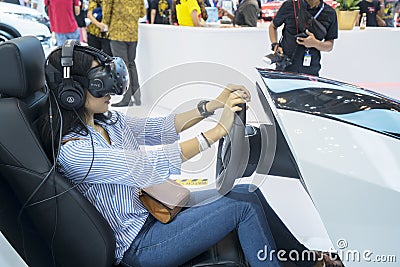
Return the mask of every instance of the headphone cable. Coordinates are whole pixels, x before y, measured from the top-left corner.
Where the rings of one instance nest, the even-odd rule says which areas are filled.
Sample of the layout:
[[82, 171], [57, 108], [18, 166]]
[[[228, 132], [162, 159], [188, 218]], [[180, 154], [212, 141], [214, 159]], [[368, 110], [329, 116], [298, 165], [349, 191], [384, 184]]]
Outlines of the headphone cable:
[[[24, 256], [28, 262], [28, 258], [26, 254], [25, 244], [25, 240], [23, 230], [22, 219], [22, 215], [25, 208], [29, 207], [28, 204], [37, 193], [46, 181], [47, 181], [51, 174], [54, 170], [56, 165], [56, 161], [54, 160], [52, 166], [42, 181], [35, 189], [27, 199], [22, 206], [17, 217], [17, 222], [21, 229], [22, 237], [22, 244]], [[51, 135], [53, 158], [54, 158], [54, 140], [53, 121], [53, 116], [52, 111], [51, 100], [49, 97], [49, 120]], [[62, 129], [62, 125], [60, 128], [60, 133]]]
[[[60, 196], [68, 192], [73, 189], [74, 189], [85, 181], [89, 174], [92, 168], [94, 161], [94, 143], [92, 134], [89, 129], [87, 129], [91, 139], [92, 153], [92, 157], [91, 162], [89, 168], [84, 177], [83, 179], [66, 190], [58, 194], [48, 198], [34, 202], [28, 205], [27, 207], [30, 207], [39, 204], [43, 203], [43, 202], [51, 200]], [[85, 124], [78, 114], [74, 108], [74, 111], [81, 123], [85, 125]], [[58, 104], [56, 100], [57, 106]]]

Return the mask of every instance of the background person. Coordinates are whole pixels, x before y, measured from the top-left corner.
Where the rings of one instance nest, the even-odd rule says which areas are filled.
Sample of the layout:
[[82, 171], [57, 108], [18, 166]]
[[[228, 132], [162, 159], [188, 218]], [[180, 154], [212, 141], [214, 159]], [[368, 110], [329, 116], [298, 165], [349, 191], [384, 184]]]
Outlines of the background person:
[[170, 24], [170, 17], [171, 7], [172, 3], [168, 0], [153, 0], [151, 3], [150, 23], [153, 24]]
[[385, 10], [384, 0], [378, 0], [380, 1], [372, 0], [363, 0], [358, 4], [360, 13], [359, 12], [358, 18], [356, 21], [356, 26], [358, 26], [361, 20], [362, 13], [366, 13], [367, 23], [366, 27], [371, 27], [386, 26], [386, 24], [382, 18], [384, 15], [384, 8]]
[[394, 10], [395, 0], [385, 0], [384, 3], [384, 14], [382, 18], [385, 22], [386, 23], [386, 27], [394, 27]]
[[[141, 95], [137, 69], [135, 62], [138, 38], [138, 21], [146, 15], [146, 11], [144, 7], [144, 0], [132, 0], [128, 1], [120, 0], [103, 0], [102, 4], [103, 16], [102, 22], [106, 25], [108, 25], [108, 38], [110, 42], [111, 49], [113, 56], [122, 58], [127, 66], [129, 71], [130, 83], [128, 91], [124, 95], [121, 101], [111, 105], [115, 107], [121, 107], [131, 105], [129, 104], [141, 105]], [[131, 102], [131, 97], [133, 96], [134, 100], [135, 101]]]
[[396, 27], [400, 27], [400, 1], [398, 0], [397, 0], [394, 5], [393, 11], [394, 15], [394, 26]]
[[[336, 11], [330, 6], [324, 3], [320, 0], [305, 0], [306, 5], [301, 5], [301, 8], [305, 8], [313, 16], [324, 26], [327, 31], [326, 36], [321, 40], [316, 39], [313, 33], [306, 31], [305, 33], [307, 37], [295, 37], [298, 32], [298, 26], [295, 19], [293, 2], [297, 5], [297, 1], [287, 0], [283, 4], [270, 24], [269, 29], [269, 35], [271, 43], [271, 49], [275, 52], [287, 55], [291, 60], [291, 64], [283, 70], [285, 71], [308, 74], [318, 76], [321, 68], [320, 59], [321, 61], [321, 51], [328, 52], [332, 50], [334, 45], [334, 39], [338, 39], [338, 28]], [[278, 35], [277, 30], [283, 23], [282, 37], [278, 44]]]
[[258, 0], [241, 0], [234, 15], [222, 8], [221, 7], [222, 12], [222, 16], [226, 16], [230, 18], [232, 21], [234, 25], [243, 26], [253, 27], [257, 27], [257, 23], [259, 14], [260, 12], [259, 5], [257, 1]]
[[201, 16], [201, 9], [199, 4], [197, 0], [173, 0], [172, 7], [173, 10], [176, 10], [176, 19], [179, 25], [182, 26], [188, 26], [201, 27], [204, 23], [204, 22]]
[[[102, 6], [102, 0], [90, 0], [87, 15], [91, 22], [87, 28], [88, 38], [88, 45], [96, 48], [103, 51], [112, 57], [112, 53], [110, 45], [110, 41], [107, 37], [108, 33], [108, 25], [101, 22], [101, 20], [96, 19], [93, 15], [93, 10], [97, 8]], [[102, 13], [104, 12], [102, 9]]]
[[[201, 13], [200, 24], [202, 24], [204, 20], [204, 23], [208, 18], [208, 14], [206, 8], [206, 3], [202, 0], [197, 0], [197, 2], [200, 8]], [[171, 24], [175, 25], [179, 25], [177, 16], [176, 11], [176, 0], [172, 0], [171, 15]]]
[[70, 0], [45, 0], [45, 6], [48, 6], [48, 13], [50, 21], [50, 27], [52, 32], [55, 33], [56, 43], [57, 46], [62, 46], [66, 40], [71, 39], [80, 41], [80, 35], [77, 23], [75, 16], [80, 15], [80, 5], [79, 0], [72, 0], [72, 4]]
[[80, 41], [83, 42], [87, 43], [88, 42], [87, 37], [87, 29], [86, 31], [87, 26], [86, 23], [87, 13], [89, 2], [88, 0], [81, 0], [79, 1], [80, 5], [80, 11], [79, 15], [75, 15], [75, 18], [77, 22], [79, 31], [80, 33]]

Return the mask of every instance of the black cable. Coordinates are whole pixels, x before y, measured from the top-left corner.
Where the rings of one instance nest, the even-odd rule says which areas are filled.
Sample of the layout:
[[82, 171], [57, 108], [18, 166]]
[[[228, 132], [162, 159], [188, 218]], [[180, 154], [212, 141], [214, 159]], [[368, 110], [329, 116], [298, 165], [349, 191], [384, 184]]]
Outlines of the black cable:
[[[24, 233], [22, 222], [22, 217], [23, 211], [29, 206], [27, 206], [29, 202], [36, 194], [43, 185], [48, 179], [55, 168], [55, 164], [53, 164], [53, 165], [46, 175], [42, 181], [35, 189], [24, 203], [21, 208], [17, 217], [17, 223], [21, 229], [22, 237], [22, 244], [24, 257], [27, 262], [28, 262], [28, 258], [26, 254]], [[51, 130], [52, 139], [53, 141], [53, 134], [54, 136], [53, 127], [53, 122], [52, 113], [51, 100], [49, 97], [49, 122]], [[52, 141], [52, 143], [52, 148], [54, 145]]]
[[[61, 111], [58, 105], [58, 103], [56, 103], [57, 109], [60, 119], [59, 142], [58, 140], [57, 154], [55, 154], [54, 139], [54, 134], [52, 120], [52, 115], [51, 98], [50, 100], [50, 107], [49, 114], [51, 122], [50, 121], [51, 137], [51, 142], [53, 162], [53, 166], [56, 166], [61, 143], [62, 125], [62, 116]], [[56, 204], [55, 207], [55, 219], [54, 228], [52, 236], [50, 248], [53, 262], [53, 266], [56, 266], [56, 262], [54, 252], [53, 246], [57, 229], [58, 221], [58, 199], [55, 199]], [[55, 180], [55, 176], [53, 176], [53, 181], [54, 195], [55, 193], [56, 195], [57, 191]], [[54, 94], [52, 91], [52, 95], [56, 102], [56, 99]]]
[[[92, 153], [92, 157], [90, 165], [88, 170], [83, 179], [68, 189], [58, 194], [48, 198], [29, 204], [27, 207], [30, 207], [35, 205], [40, 204], [46, 201], [51, 200], [60, 196], [68, 192], [73, 189], [74, 189], [85, 181], [89, 174], [93, 165], [94, 161], [94, 145], [93, 138], [92, 134], [89, 129], [87, 129], [91, 139]], [[78, 114], [74, 108], [74, 111], [81, 123], [85, 125], [85, 124]], [[58, 104], [56, 100], [57, 106]], [[58, 154], [57, 157], [58, 159]]]

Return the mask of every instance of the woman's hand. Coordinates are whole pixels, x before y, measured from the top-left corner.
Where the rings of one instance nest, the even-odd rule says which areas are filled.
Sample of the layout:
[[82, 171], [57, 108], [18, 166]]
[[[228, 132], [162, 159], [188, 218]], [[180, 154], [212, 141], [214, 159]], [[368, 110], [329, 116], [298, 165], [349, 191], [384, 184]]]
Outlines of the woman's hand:
[[232, 92], [240, 91], [243, 92], [243, 97], [246, 102], [249, 102], [251, 99], [250, 93], [247, 88], [241, 85], [229, 84], [226, 87], [220, 94], [217, 98], [209, 102], [206, 107], [208, 111], [213, 112], [218, 109], [220, 108], [224, 108], [225, 105], [229, 97]]
[[[242, 86], [232, 85], [228, 85], [226, 89], [214, 100], [207, 104], [207, 110], [213, 112], [216, 108], [224, 108], [218, 124], [208, 131], [204, 132], [204, 136], [210, 145], [216, 142], [229, 133], [234, 120], [235, 112], [242, 110], [238, 105], [239, 104], [250, 100], [250, 95], [247, 89]], [[186, 112], [175, 115], [175, 128], [178, 133], [189, 128], [201, 120], [202, 118], [199, 114], [197, 108]], [[182, 161], [186, 161], [201, 152], [197, 138], [193, 138], [180, 143]], [[212, 110], [208, 105], [208, 104], [213, 103], [217, 107]]]
[[246, 100], [250, 98], [246, 91], [238, 90], [229, 93], [223, 112], [218, 125], [215, 127], [219, 127], [221, 132], [223, 136], [227, 135], [232, 127], [233, 122], [234, 120], [235, 112], [240, 111], [243, 109], [237, 105], [241, 103], [246, 103]]
[[108, 25], [105, 24], [101, 22], [100, 21], [98, 25], [97, 25], [101, 32], [107, 32], [108, 30]]

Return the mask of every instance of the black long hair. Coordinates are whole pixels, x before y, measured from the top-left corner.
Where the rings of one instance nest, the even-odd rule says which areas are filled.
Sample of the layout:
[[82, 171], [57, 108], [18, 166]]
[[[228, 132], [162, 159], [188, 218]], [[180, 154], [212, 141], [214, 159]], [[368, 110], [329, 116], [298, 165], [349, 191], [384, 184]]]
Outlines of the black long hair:
[[[74, 132], [85, 136], [89, 134], [89, 131], [86, 125], [86, 118], [88, 114], [84, 106], [81, 107], [75, 110], [67, 110], [58, 105], [58, 99], [57, 99], [59, 88], [58, 86], [51, 86], [48, 82], [50, 91], [48, 99], [48, 106], [43, 111], [43, 113], [39, 120], [40, 137], [46, 153], [51, 161], [58, 155], [56, 155], [59, 145], [60, 133], [62, 137], [69, 133]], [[75, 50], [73, 56], [73, 65], [70, 72], [72, 77], [77, 76], [87, 76], [88, 71], [90, 70], [95, 57], [82, 51]], [[47, 64], [50, 64], [62, 74], [61, 57], [61, 51], [60, 49], [53, 52], [49, 55]], [[95, 114], [93, 119], [109, 124], [117, 123], [118, 117], [112, 121], [110, 112], [107, 114]], [[62, 82], [61, 78], [56, 83], [61, 84]], [[84, 95], [88, 94], [88, 90], [86, 88]], [[86, 98], [85, 96], [84, 103]]]

